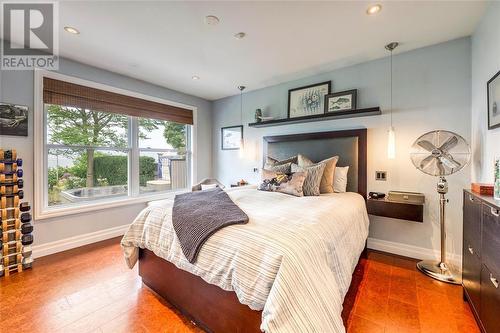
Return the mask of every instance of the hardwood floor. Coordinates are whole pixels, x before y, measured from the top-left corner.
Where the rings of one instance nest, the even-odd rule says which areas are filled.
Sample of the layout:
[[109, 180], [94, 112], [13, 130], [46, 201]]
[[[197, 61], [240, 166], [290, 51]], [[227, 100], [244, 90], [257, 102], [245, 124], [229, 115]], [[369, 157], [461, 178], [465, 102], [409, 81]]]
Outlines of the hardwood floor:
[[[166, 303], [160, 300], [148, 288], [143, 287], [136, 268], [130, 271], [126, 266], [119, 245], [118, 238], [38, 259], [33, 269], [5, 278], [0, 278], [0, 332], [177, 332], [201, 332], [201, 330], [184, 318]], [[424, 276], [415, 270], [415, 261], [374, 252], [369, 252], [367, 260], [363, 260], [358, 276], [361, 280], [358, 290], [349, 294], [347, 302], [350, 311], [347, 322], [349, 332], [431, 332], [435, 333], [444, 332], [479, 332], [467, 303], [463, 302], [461, 288], [438, 282]]]

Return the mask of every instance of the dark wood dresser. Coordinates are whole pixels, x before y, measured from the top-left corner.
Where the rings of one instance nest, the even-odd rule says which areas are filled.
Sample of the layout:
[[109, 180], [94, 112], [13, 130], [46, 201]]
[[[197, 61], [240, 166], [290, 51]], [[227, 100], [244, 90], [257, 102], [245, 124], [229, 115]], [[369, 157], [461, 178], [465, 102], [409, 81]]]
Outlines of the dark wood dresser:
[[464, 296], [471, 306], [473, 312], [483, 332], [492, 333], [500, 332], [500, 289], [499, 285], [500, 277], [500, 202], [488, 196], [480, 195], [464, 189], [463, 220], [463, 282]]

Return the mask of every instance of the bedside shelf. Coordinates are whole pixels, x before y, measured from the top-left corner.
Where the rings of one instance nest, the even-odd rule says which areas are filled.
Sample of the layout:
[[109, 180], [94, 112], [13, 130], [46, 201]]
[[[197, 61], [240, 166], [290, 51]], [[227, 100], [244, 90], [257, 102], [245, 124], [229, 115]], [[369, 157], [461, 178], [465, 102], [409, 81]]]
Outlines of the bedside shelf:
[[370, 198], [366, 201], [368, 214], [379, 216], [418, 222], [423, 222], [423, 204], [415, 204], [389, 201], [385, 199], [372, 199]]
[[329, 120], [338, 119], [359, 117], [381, 115], [382, 113], [379, 107], [360, 109], [332, 114], [321, 114], [309, 116], [290, 118], [278, 119], [253, 123], [249, 123], [248, 126], [257, 128], [283, 125], [309, 122]]

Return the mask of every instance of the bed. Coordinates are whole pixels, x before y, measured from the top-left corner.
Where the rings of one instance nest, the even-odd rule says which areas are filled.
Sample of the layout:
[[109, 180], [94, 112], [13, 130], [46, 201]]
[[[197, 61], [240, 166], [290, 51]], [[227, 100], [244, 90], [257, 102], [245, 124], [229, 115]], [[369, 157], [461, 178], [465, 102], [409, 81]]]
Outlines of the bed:
[[342, 317], [343, 301], [351, 283], [353, 273], [363, 250], [368, 233], [368, 218], [365, 205], [366, 187], [366, 129], [264, 137], [264, 154], [282, 159], [300, 152], [317, 161], [335, 155], [340, 155], [338, 166], [349, 165], [348, 192], [327, 194], [316, 197], [295, 197], [280, 193], [258, 191], [250, 186], [227, 190], [228, 195], [249, 217], [248, 224], [230, 226], [220, 230], [209, 238], [203, 246], [194, 265], [189, 263], [183, 255], [170, 222], [172, 199], [151, 205], [140, 213], [121, 242], [127, 263], [132, 268], [139, 260], [139, 272], [144, 284], [171, 303], [208, 332], [308, 332], [345, 332]]

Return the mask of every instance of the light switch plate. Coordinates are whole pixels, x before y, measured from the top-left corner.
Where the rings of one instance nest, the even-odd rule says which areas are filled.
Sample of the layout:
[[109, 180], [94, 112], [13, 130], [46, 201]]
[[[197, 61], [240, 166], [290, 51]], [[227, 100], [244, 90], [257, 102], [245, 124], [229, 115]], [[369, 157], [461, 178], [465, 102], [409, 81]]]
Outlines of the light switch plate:
[[379, 181], [387, 181], [387, 171], [376, 171], [375, 174], [375, 179]]

